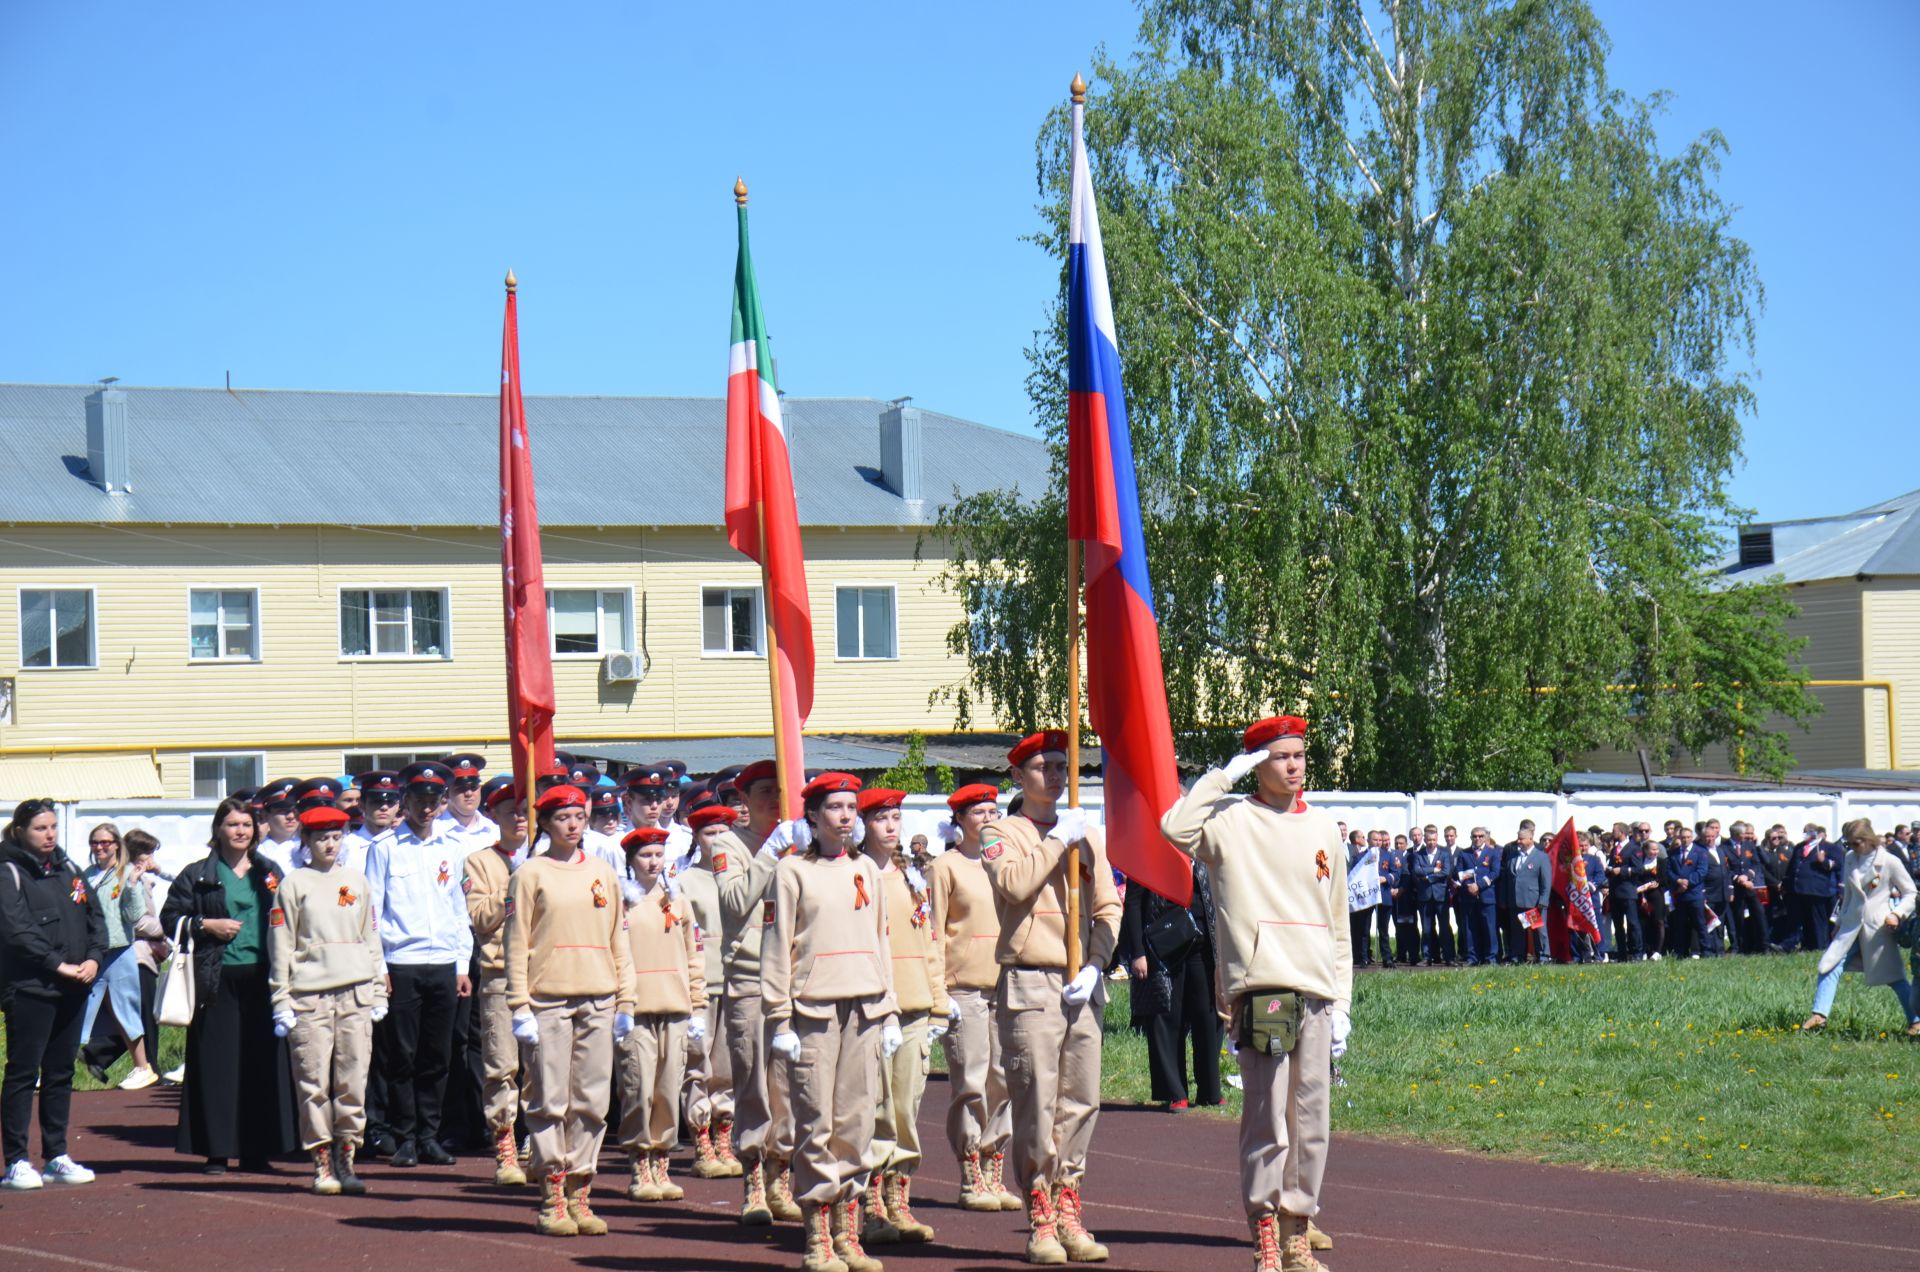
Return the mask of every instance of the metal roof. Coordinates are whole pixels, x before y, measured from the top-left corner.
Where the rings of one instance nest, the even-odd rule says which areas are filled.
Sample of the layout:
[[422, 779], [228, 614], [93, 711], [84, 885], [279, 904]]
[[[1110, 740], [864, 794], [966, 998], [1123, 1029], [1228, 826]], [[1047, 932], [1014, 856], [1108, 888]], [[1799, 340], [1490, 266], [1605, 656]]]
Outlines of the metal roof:
[[1759, 523], [1744, 528], [1743, 532], [1770, 531], [1773, 563], [1740, 568], [1736, 554], [1722, 563], [1721, 578], [1726, 583], [1775, 580], [1791, 583], [1888, 575], [1920, 575], [1920, 489], [1854, 512], [1835, 516]]
[[0, 757], [0, 801], [10, 805], [29, 798], [47, 798], [62, 801], [90, 800], [106, 798], [148, 798], [161, 796], [163, 788], [157, 767], [147, 753], [120, 755], [25, 755]]
[[[497, 395], [116, 387], [128, 398], [129, 493], [108, 495], [88, 477], [85, 399], [99, 386], [0, 384], [0, 471], [7, 475], [0, 522], [484, 526], [498, 524]], [[725, 404], [723, 397], [527, 397], [543, 525], [714, 526], [721, 524]], [[1037, 497], [1047, 480], [1048, 455], [1039, 439], [921, 409], [923, 508], [910, 504], [882, 483], [879, 420], [888, 404], [872, 398], [786, 398], [783, 403], [803, 526], [885, 527], [922, 525], [956, 497], [1002, 488]]]

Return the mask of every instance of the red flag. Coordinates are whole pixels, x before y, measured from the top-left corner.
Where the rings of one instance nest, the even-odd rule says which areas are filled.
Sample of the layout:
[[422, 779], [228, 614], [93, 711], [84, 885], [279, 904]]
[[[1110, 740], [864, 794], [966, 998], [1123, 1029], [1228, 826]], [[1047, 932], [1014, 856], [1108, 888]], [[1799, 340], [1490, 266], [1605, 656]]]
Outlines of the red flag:
[[789, 804], [784, 815], [799, 816], [799, 781], [789, 779], [803, 770], [801, 729], [812, 707], [814, 674], [813, 635], [791, 463], [765, 324], [750, 259], [745, 186], [737, 183], [738, 247], [729, 361], [724, 516], [730, 546], [762, 565], [767, 614], [775, 638], [776, 752]]
[[1585, 891], [1586, 873], [1573, 816], [1569, 817], [1546, 847], [1552, 870], [1553, 903], [1549, 907], [1547, 929], [1550, 950], [1556, 961], [1568, 961], [1572, 958], [1571, 932], [1582, 931], [1598, 943], [1602, 936], [1590, 897]]
[[509, 271], [504, 321], [500, 408], [500, 465], [503, 590], [509, 731], [512, 742], [514, 779], [523, 783], [531, 770], [529, 752], [542, 768], [554, 757], [555, 694], [533, 469], [520, 380], [515, 280]]

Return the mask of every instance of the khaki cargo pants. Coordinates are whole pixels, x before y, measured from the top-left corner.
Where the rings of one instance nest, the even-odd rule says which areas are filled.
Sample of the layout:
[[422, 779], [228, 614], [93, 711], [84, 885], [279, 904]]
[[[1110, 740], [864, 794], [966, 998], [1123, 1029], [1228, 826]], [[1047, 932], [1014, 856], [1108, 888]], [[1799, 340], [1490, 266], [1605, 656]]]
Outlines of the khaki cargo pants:
[[364, 1137], [366, 1120], [363, 1095], [372, 1054], [372, 1009], [376, 994], [371, 981], [356, 985], [291, 995], [294, 1023], [287, 1037], [301, 1147], [307, 1151], [339, 1141], [359, 1144]]

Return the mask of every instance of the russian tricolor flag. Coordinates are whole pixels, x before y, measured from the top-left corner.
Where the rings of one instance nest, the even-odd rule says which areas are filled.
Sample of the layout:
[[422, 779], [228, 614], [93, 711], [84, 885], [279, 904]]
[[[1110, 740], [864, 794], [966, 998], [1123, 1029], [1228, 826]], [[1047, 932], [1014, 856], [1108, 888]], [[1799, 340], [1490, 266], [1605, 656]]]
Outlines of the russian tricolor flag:
[[1076, 92], [1072, 112], [1071, 205], [1069, 260], [1069, 536], [1085, 543], [1089, 716], [1104, 749], [1105, 820], [1110, 859], [1134, 881], [1184, 906], [1191, 900], [1192, 877], [1189, 863], [1159, 832], [1160, 817], [1180, 796], [1118, 350], [1095, 202], [1083, 137], [1084, 106]]

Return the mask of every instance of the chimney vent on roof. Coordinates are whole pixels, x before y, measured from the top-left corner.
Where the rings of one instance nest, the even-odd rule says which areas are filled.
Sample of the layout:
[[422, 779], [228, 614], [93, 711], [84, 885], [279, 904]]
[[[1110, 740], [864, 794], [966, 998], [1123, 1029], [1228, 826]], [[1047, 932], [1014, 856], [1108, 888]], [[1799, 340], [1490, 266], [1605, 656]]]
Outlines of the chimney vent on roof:
[[1773, 531], [1771, 526], [1744, 527], [1739, 533], [1738, 552], [1738, 568], [1746, 568], [1772, 565], [1774, 561]]
[[911, 397], [902, 397], [889, 403], [880, 416], [881, 473], [887, 487], [907, 502], [910, 511], [917, 516], [922, 502], [922, 425], [920, 409], [910, 406]]
[[104, 387], [86, 397], [87, 454], [89, 477], [107, 493], [128, 493], [131, 489], [128, 450], [128, 400], [125, 391]]

